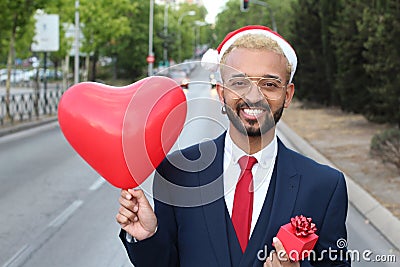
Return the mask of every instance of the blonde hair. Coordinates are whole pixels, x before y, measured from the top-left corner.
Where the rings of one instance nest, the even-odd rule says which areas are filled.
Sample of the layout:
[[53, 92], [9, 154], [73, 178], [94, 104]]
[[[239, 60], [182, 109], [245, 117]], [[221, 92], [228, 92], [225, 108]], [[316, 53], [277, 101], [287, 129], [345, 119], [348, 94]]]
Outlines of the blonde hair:
[[222, 56], [221, 61], [221, 65], [224, 65], [227, 57], [232, 50], [236, 48], [243, 48], [260, 50], [264, 50], [274, 52], [285, 57], [287, 64], [286, 73], [287, 71], [286, 79], [289, 81], [291, 73], [292, 67], [284, 53], [282, 49], [276, 41], [271, 38], [261, 34], [245, 34], [237, 39], [226, 51]]

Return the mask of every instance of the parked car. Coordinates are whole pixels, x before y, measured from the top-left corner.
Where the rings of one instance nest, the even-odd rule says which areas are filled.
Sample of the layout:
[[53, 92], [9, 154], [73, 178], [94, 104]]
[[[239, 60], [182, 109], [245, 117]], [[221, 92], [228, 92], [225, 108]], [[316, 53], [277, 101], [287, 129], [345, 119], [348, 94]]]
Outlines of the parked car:
[[[13, 84], [20, 84], [24, 82], [25, 82], [25, 76], [23, 71], [19, 69], [11, 69], [11, 71], [10, 82]], [[7, 78], [7, 69], [1, 69], [0, 72], [0, 84], [4, 86], [6, 84]]]

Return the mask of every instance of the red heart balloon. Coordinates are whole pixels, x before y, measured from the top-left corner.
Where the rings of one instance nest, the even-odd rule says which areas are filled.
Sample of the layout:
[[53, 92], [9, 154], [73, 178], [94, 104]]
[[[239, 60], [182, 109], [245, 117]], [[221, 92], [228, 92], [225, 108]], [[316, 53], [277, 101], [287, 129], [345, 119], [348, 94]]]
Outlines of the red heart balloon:
[[177, 139], [184, 125], [187, 109], [186, 98], [180, 86], [170, 78], [158, 76], [153, 76], [124, 87], [116, 87], [90, 82], [79, 83], [69, 88], [61, 98], [58, 109], [58, 116], [60, 127], [65, 137], [71, 145], [84, 160], [104, 178], [113, 185], [119, 188], [133, 188], [139, 185], [149, 176], [165, 157]]

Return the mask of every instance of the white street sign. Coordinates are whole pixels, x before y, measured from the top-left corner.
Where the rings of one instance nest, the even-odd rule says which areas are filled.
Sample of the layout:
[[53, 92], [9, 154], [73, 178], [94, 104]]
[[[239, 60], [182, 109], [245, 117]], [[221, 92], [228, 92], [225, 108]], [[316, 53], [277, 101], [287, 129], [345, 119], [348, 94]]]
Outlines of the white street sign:
[[54, 14], [48, 15], [50, 14], [40, 14], [42, 15], [37, 14], [35, 17], [36, 21], [35, 28], [36, 34], [34, 37], [33, 42], [31, 47], [32, 51], [37, 52], [50, 52], [59, 50], [59, 15]]

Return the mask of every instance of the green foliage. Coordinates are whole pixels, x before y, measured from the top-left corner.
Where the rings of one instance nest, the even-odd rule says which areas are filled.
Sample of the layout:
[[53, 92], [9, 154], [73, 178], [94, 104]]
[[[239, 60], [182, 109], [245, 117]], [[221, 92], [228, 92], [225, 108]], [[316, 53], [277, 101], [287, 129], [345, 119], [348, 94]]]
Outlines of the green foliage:
[[297, 52], [299, 64], [295, 78], [297, 92], [297, 96], [303, 99], [325, 105], [331, 105], [337, 103], [337, 95], [333, 88], [335, 78], [336, 62], [333, 46], [332, 36], [329, 31], [333, 24], [337, 15], [339, 8], [337, 1], [321, 0], [301, 0], [293, 3], [293, 8], [296, 15], [294, 19], [292, 31], [295, 33], [291, 40]]
[[366, 103], [370, 103], [371, 96], [365, 88], [365, 83], [368, 80], [364, 69], [364, 65], [366, 61], [363, 56], [364, 49], [364, 43], [368, 37], [367, 33], [360, 31], [356, 23], [362, 20], [362, 12], [359, 11], [365, 7], [364, 1], [343, 0], [342, 6], [346, 6], [339, 11], [338, 17], [341, 19], [336, 20], [331, 29], [332, 36], [334, 41], [334, 50], [337, 62], [336, 79], [334, 83], [334, 89], [337, 93], [339, 97], [339, 104], [343, 110], [360, 113], [366, 112]]
[[0, 16], [3, 20], [0, 24], [0, 34], [1, 38], [0, 47], [0, 55], [4, 62], [7, 55], [11, 53], [9, 45], [13, 42], [11, 50], [15, 50], [16, 55], [27, 55], [26, 51], [30, 50], [31, 41], [34, 33], [34, 29], [33, 16], [36, 10], [41, 8], [46, 4], [46, 0], [2, 0], [0, 3]]
[[365, 8], [363, 14], [363, 20], [359, 25], [360, 29], [368, 33], [368, 37], [364, 44], [365, 50], [363, 54], [366, 61], [364, 65], [365, 72], [368, 76], [368, 82], [366, 85], [368, 92], [371, 96], [366, 109], [365, 114], [371, 121], [396, 123], [400, 126], [400, 77], [396, 74], [400, 72], [400, 41], [398, 37], [400, 34], [400, 13], [399, 9], [385, 8], [379, 9]]
[[[116, 62], [119, 76], [129, 78], [133, 81], [136, 79], [145, 75], [146, 71], [145, 69], [147, 65], [146, 61], [146, 57], [148, 54], [148, 38], [149, 28], [148, 24], [149, 18], [149, 1], [142, 1], [141, 5], [136, 5], [134, 9], [131, 9], [127, 16], [128, 20], [127, 24], [130, 29], [129, 33], [124, 34], [115, 40], [116, 46], [113, 53], [116, 58]], [[108, 55], [112, 55], [112, 53], [108, 53]], [[155, 47], [157, 44], [155, 41]]]
[[297, 52], [299, 60], [299, 65], [295, 80], [298, 97], [322, 104], [334, 105], [338, 104], [345, 110], [364, 114], [369, 120], [380, 122], [387, 122], [400, 125], [400, 78], [397, 74], [400, 70], [400, 41], [398, 37], [400, 33], [400, 0], [378, 0], [372, 1], [350, 0], [331, 1], [327, 0], [299, 0], [294, 5], [295, 15], [291, 30], [297, 34], [293, 35], [292, 42]]
[[229, 0], [226, 5], [223, 11], [218, 15], [215, 27], [216, 42], [213, 46], [217, 46], [228, 33], [240, 27], [248, 25], [264, 25], [273, 28], [270, 10], [272, 11], [277, 27], [279, 33], [289, 39], [291, 35], [290, 25], [292, 20], [290, 19], [293, 15], [293, 10], [291, 6], [292, 0], [277, 0], [263, 1], [268, 4], [269, 8], [251, 3], [249, 5], [249, 12], [240, 12], [240, 2], [237, 0]]
[[[149, 18], [149, 1], [142, 1], [140, 5], [136, 5], [128, 16], [128, 24], [130, 27], [130, 32], [116, 39], [118, 46], [115, 55], [117, 57], [118, 71], [118, 75], [124, 78], [129, 78], [134, 80], [147, 75], [147, 66], [146, 57], [148, 54], [148, 38], [149, 28], [148, 24]], [[167, 38], [168, 44], [168, 58], [178, 62], [179, 47], [181, 47], [182, 55], [182, 59], [191, 58], [194, 50], [195, 29], [194, 22], [197, 20], [203, 22], [207, 11], [202, 7], [192, 4], [181, 4], [178, 9], [172, 6], [168, 7], [168, 34]], [[164, 24], [164, 16], [165, 6], [161, 5], [156, 5], [154, 10], [153, 45], [153, 49], [156, 59], [155, 68], [159, 61], [163, 60], [163, 46], [164, 40], [163, 36]], [[205, 26], [201, 28], [200, 36], [202, 44], [210, 42], [210, 37], [212, 36], [210, 27]], [[196, 16], [185, 16], [182, 20], [180, 25], [177, 24], [180, 16], [185, 13], [192, 10], [196, 12]], [[182, 41], [179, 45], [178, 35], [180, 31]]]
[[294, 3], [293, 7], [295, 11], [296, 17], [293, 24], [294, 30], [296, 32], [291, 41], [293, 46], [296, 50], [298, 61], [298, 66], [294, 80], [296, 85], [296, 95], [300, 98], [322, 104], [327, 104], [330, 95], [329, 90], [330, 85], [327, 82], [323, 68], [324, 64], [323, 51], [321, 39], [321, 29], [320, 14], [318, 8], [317, 1], [307, 0], [299, 0], [298, 3]]
[[370, 147], [370, 151], [371, 155], [375, 156], [381, 159], [386, 163], [394, 164], [400, 172], [400, 128], [392, 128], [387, 130], [386, 130], [381, 133], [377, 134], [372, 138]]

